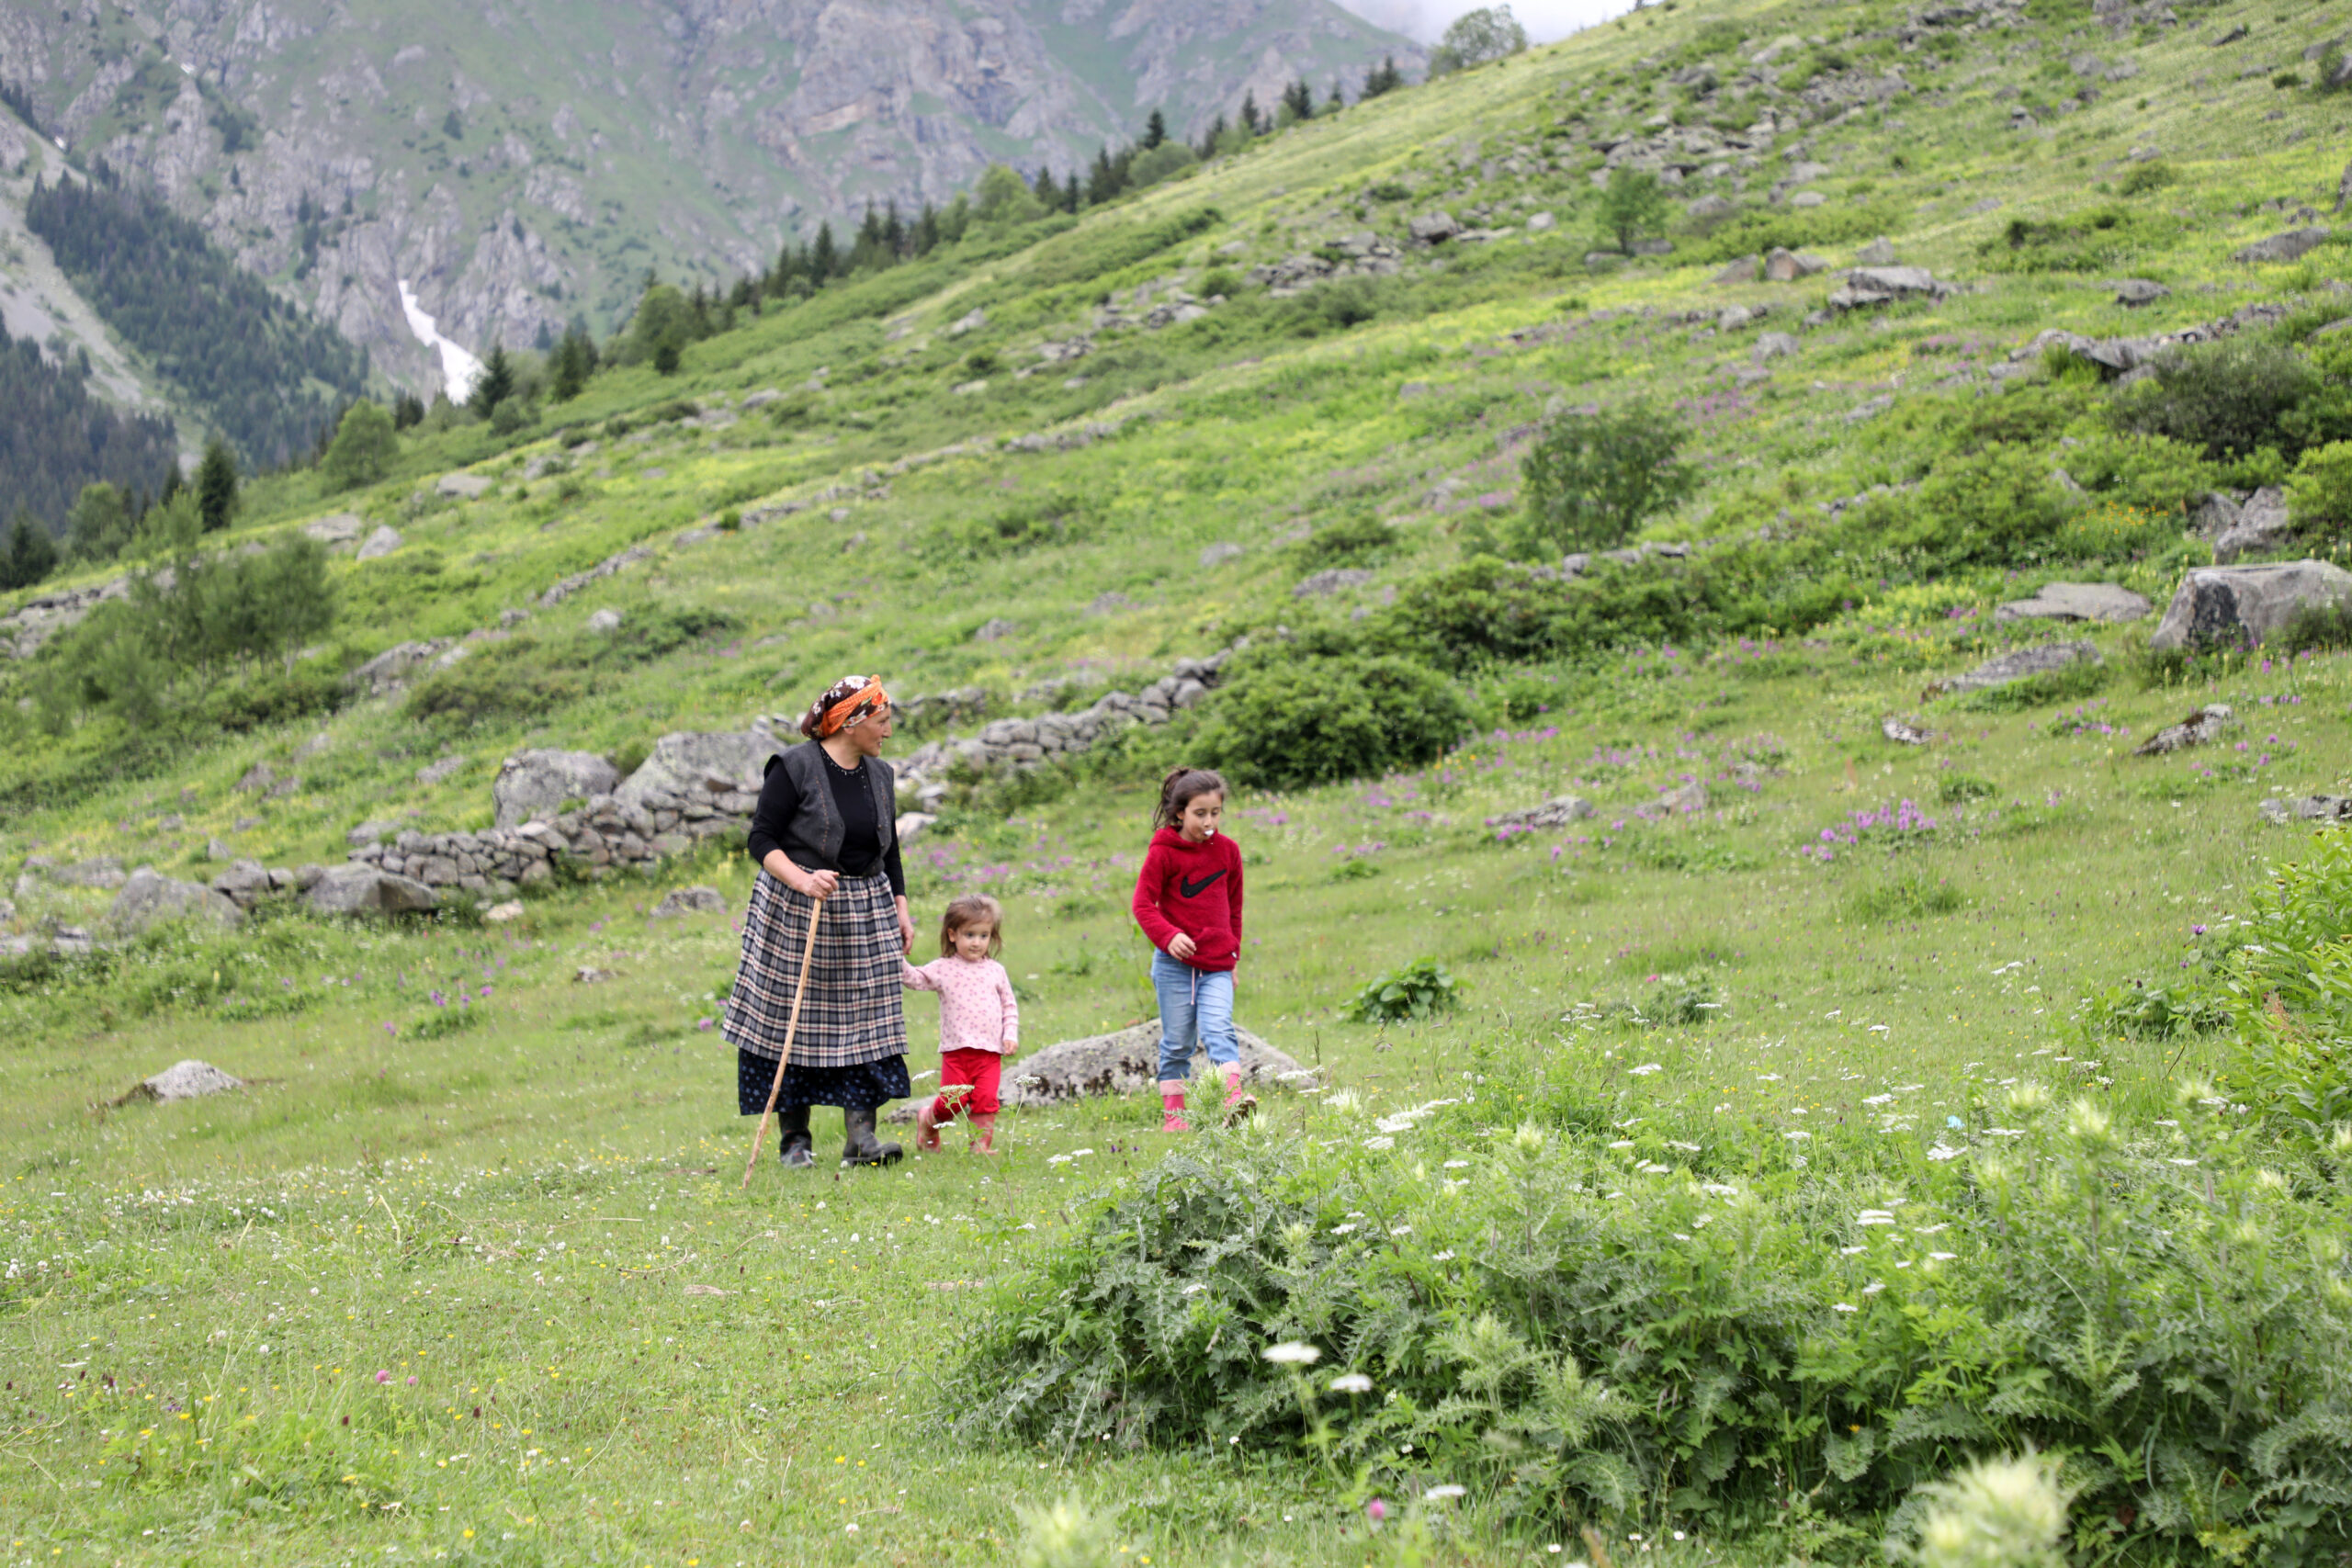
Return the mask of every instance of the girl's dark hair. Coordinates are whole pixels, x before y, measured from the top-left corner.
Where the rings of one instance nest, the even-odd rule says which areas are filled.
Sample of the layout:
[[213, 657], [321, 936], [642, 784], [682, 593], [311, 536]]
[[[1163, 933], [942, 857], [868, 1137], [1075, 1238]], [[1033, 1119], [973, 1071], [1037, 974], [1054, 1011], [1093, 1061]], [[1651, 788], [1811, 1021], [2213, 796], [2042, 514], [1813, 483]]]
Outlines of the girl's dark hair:
[[993, 958], [1001, 954], [1002, 944], [1002, 921], [1001, 907], [997, 900], [984, 895], [967, 894], [950, 900], [944, 912], [940, 936], [941, 957], [955, 956], [956, 933], [967, 927], [985, 923], [990, 928], [991, 935], [988, 956]]
[[1153, 824], [1155, 829], [1176, 826], [1190, 803], [1198, 796], [1210, 794], [1227, 794], [1227, 783], [1216, 771], [1180, 766], [1168, 773], [1162, 783]]

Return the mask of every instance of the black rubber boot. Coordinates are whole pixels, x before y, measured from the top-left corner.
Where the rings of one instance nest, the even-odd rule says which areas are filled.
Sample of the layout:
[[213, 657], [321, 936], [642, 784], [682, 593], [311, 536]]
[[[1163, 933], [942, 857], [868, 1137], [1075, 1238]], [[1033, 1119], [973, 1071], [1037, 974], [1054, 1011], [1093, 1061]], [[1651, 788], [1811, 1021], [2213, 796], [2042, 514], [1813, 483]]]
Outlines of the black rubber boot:
[[813, 1168], [813, 1137], [808, 1125], [808, 1107], [800, 1106], [778, 1110], [781, 1163], [789, 1169]]
[[845, 1144], [842, 1165], [887, 1166], [897, 1163], [904, 1153], [899, 1144], [881, 1142], [876, 1137], [876, 1111], [871, 1108], [844, 1108]]

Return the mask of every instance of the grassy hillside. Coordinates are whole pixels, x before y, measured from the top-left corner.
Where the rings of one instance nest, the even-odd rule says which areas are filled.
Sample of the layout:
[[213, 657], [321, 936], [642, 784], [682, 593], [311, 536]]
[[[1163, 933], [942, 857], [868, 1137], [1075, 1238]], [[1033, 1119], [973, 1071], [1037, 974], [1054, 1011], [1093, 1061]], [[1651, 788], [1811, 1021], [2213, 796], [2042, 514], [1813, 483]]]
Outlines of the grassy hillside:
[[[741, 909], [750, 867], [710, 855], [533, 900], [519, 924], [323, 927], [292, 914], [232, 937], [167, 935], [85, 963], [39, 960], [0, 987], [0, 1075], [23, 1110], [4, 1139], [13, 1551], [142, 1560], [1469, 1562], [1863, 1560], [1915, 1483], [2028, 1439], [2064, 1450], [2088, 1500], [2074, 1520], [2084, 1558], [2228, 1556], [2292, 1539], [2261, 1484], [2176, 1499], [2289, 1407], [2341, 1413], [2339, 1374], [2272, 1356], [2343, 1331], [2342, 1155], [2266, 1107], [2219, 980], [2267, 864], [2315, 852], [2302, 831], [2266, 827], [2257, 802], [2342, 787], [2352, 665], [2326, 649], [2163, 661], [2145, 655], [2148, 621], [2111, 628], [1996, 621], [1994, 606], [2052, 580], [2110, 581], [2162, 604], [2188, 565], [2211, 558], [2183, 503], [2300, 475], [2298, 551], [2331, 549], [2324, 466], [2343, 252], [2333, 241], [2282, 266], [2229, 258], [2334, 201], [2344, 101], [2310, 90], [2321, 9], [2183, 11], [2179, 27], [1985, 11], [1984, 27], [1925, 26], [1893, 6], [1736, 6], [1657, 11], [1293, 131], [1077, 224], [976, 238], [693, 345], [676, 377], [609, 369], [537, 425], [496, 437], [483, 425], [405, 436], [392, 478], [348, 497], [297, 474], [248, 491], [239, 535], [266, 540], [345, 507], [402, 543], [334, 569], [333, 643], [291, 673], [230, 680], [134, 730], [96, 698], [50, 697], [74, 639], [6, 671], [0, 856], [149, 863], [195, 874], [210, 839], [277, 866], [344, 854], [363, 819], [485, 826], [501, 759], [538, 743], [639, 755], [661, 734], [792, 712], [845, 670], [879, 670], [902, 694], [980, 685], [997, 713], [1036, 711], [1054, 679], [1134, 688], [1248, 636], [1263, 682], [1399, 655], [1441, 673], [1476, 716], [1442, 759], [1377, 778], [1238, 795], [1229, 823], [1251, 865], [1241, 1018], [1319, 1068], [1317, 1094], [1274, 1092], [1257, 1130], [1173, 1150], [1140, 1102], [1007, 1117], [1007, 1150], [740, 1194], [727, 1066], [710, 1028], [736, 938], [718, 919], [652, 920], [665, 886], [707, 882]], [[918, 908], [984, 886], [1003, 898], [1032, 1046], [1143, 1017], [1142, 946], [1123, 912], [1144, 836], [1147, 779], [1176, 755], [1234, 750], [1248, 683], [1063, 773], [975, 781], [912, 863]], [[1520, 513], [1521, 457], [1545, 421], [1590, 402], [1669, 407], [1703, 482], [1645, 536], [1689, 558], [1536, 579], [1479, 553]], [[1491, 1411], [1442, 1406], [1416, 1376], [1472, 1387], [1537, 1295], [1598, 1254], [1694, 1259], [1687, 1278], [1623, 1282], [1606, 1310], [1719, 1309], [1723, 1280], [1757, 1291], [1719, 1337], [1692, 1315], [1629, 1330], [1604, 1365], [1579, 1335], [1553, 1348], [1625, 1393], [1581, 1443], [1681, 1456], [1611, 1499], [1591, 1474], [1562, 1479], [1522, 1444], [1523, 1371], [1494, 1374]], [[2291, 356], [2316, 379], [2297, 417], [2244, 451], [2119, 424], [2116, 392], [2066, 355], [2019, 355], [2044, 330], [2135, 335], [2278, 305], [2239, 336]], [[1595, 262], [1600, 144], [1680, 123], [1779, 127], [1749, 169], [1709, 153], [1678, 194], [1737, 209], [1705, 232], [1679, 216], [1672, 252]], [[2086, 1380], [2115, 1335], [2153, 1400], [2180, 1364], [2140, 1313], [2212, 1351], [2185, 1373], [2250, 1391], [2238, 1434], [2140, 1482], [2098, 1442], [2202, 1419], [2135, 1399], [2088, 1415], [2000, 1379]], [[1637, 1435], [1700, 1409], [1677, 1358], [1782, 1326], [1806, 1348], [1804, 1387], [1780, 1438], [1713, 1448], [1699, 1415], [1671, 1440]], [[1224, 1216], [1253, 1269], [1193, 1302], [1170, 1279], [1123, 1276], [1097, 1194]], [[1964, 1281], [2018, 1284], [2006, 1236], [2050, 1246], [2026, 1271], [2065, 1283], [2121, 1272], [2149, 1292], [2086, 1329], [2078, 1354], [1957, 1305]], [[1806, 323], [1836, 276], [1718, 283], [1724, 264], [1778, 243], [1844, 263], [1879, 236], [1953, 293]], [[1008, 1324], [1045, 1325], [1039, 1343], [1108, 1347], [1102, 1426], [1023, 1410]], [[1320, 1457], [1291, 1387], [1252, 1337], [1306, 1337], [1412, 1399], [1328, 1416]], [[2105, 660], [2062, 681], [1971, 698], [1922, 695], [1988, 653], [2087, 635]], [[1463, 1010], [1384, 1029], [1339, 1015], [1371, 977], [1415, 959], [1442, 961], [1464, 986]], [[333, 678], [394, 642], [490, 634], [405, 695], [356, 701]], [[1370, 230], [1396, 245], [1402, 270], [1288, 290], [1249, 272]], [[199, 1055], [254, 1080], [248, 1093], [189, 1107], [106, 1104], [145, 1073]], [[2239, 727], [2216, 747], [2141, 760], [2131, 749], [2207, 702]], [[1283, 1214], [1184, 1208], [1220, 1172], [1260, 1171]], [[1227, 301], [1176, 325], [1098, 328], [1107, 299], [1132, 317], [1173, 287]], [[1563, 829], [1498, 833], [1488, 818], [1569, 791], [1598, 814]], [[1317, 1307], [1308, 1286], [1357, 1266], [1377, 1208], [1391, 1272]], [[1144, 1355], [1101, 1325], [1166, 1286], [1169, 1336]], [[17, 895], [18, 924], [102, 910], [106, 894], [51, 886]], [[1415, 250], [1408, 216], [1450, 211], [1510, 233]], [[544, 607], [544, 591], [639, 543], [652, 554]], [[2159, 1292], [2211, 1265], [2190, 1328]], [[495, 481], [481, 499], [442, 498], [435, 481], [464, 468]], [[256, 761], [300, 781], [269, 799], [235, 784]], [[1086, 1518], [1025, 1521], [1017, 1509], [1078, 1495]], [[2114, 280], [2153, 278], [2169, 293], [2127, 310]], [[1347, 563], [1371, 575], [1301, 597], [1316, 571]], [[1906, 747], [1880, 732], [1906, 715], [1933, 738]]]

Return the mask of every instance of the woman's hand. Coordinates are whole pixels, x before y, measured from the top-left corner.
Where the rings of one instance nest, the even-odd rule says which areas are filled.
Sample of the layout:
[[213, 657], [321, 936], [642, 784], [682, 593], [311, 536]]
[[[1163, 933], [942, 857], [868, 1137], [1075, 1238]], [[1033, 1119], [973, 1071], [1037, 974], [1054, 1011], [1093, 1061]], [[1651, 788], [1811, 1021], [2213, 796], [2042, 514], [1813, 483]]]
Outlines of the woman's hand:
[[906, 898], [901, 897], [895, 899], [897, 921], [901, 941], [902, 956], [910, 953], [914, 934]]
[[793, 885], [797, 891], [807, 897], [821, 900], [830, 897], [838, 887], [839, 873], [831, 870], [807, 871], [795, 865], [793, 869], [799, 874]]
[[1170, 956], [1180, 961], [1189, 961], [1197, 952], [1197, 945], [1190, 936], [1180, 931], [1170, 939], [1167, 951]]

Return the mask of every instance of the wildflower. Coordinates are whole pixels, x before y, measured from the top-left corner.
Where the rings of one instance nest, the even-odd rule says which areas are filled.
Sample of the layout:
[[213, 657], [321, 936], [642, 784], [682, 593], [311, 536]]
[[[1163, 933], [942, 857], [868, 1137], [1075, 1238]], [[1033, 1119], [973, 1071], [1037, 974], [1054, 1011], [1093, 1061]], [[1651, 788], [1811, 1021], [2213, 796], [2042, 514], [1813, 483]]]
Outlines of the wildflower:
[[1352, 1394], [1360, 1394], [1371, 1392], [1373, 1385], [1372, 1380], [1365, 1374], [1351, 1372], [1333, 1379], [1329, 1386], [1330, 1392]]
[[1661, 1071], [1662, 1067], [1660, 1064], [1653, 1062], [1644, 1064], [1630, 1069], [1633, 1076], [1645, 1076]]
[[1860, 1309], [1852, 1304], [1841, 1302], [1833, 1303], [1833, 1310], [1849, 1314], [1858, 1313]]
[[1385, 1518], [1387, 1510], [1384, 1500], [1376, 1496], [1367, 1501], [1365, 1507], [1365, 1513], [1369, 1521], [1376, 1527]]
[[1270, 1347], [1261, 1352], [1262, 1359], [1279, 1364], [1310, 1365], [1320, 1359], [1321, 1352], [1317, 1347], [1296, 1341], [1283, 1341]]
[[379, 1370], [375, 1373], [375, 1382], [379, 1385], [389, 1383], [392, 1378], [392, 1373], [388, 1370]]
[[1428, 1489], [1423, 1495], [1426, 1501], [1446, 1501], [1464, 1495], [1467, 1489], [1458, 1484], [1445, 1483]]

